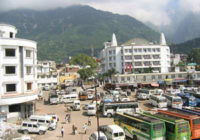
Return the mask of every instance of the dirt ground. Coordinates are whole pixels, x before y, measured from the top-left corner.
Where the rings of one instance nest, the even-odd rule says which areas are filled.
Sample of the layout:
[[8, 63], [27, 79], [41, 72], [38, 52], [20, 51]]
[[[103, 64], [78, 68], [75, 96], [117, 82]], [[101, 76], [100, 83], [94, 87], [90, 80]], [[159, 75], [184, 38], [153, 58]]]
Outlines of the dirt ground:
[[[87, 134], [84, 134], [83, 125], [88, 122], [88, 118], [86, 110], [81, 109], [81, 111], [71, 111], [71, 122], [70, 124], [66, 123], [65, 119], [65, 115], [67, 114], [65, 105], [63, 104], [52, 105], [46, 104], [42, 101], [37, 101], [36, 104], [36, 114], [43, 114], [54, 113], [58, 115], [60, 120], [58, 123], [57, 128], [57, 129], [52, 131], [48, 131], [43, 135], [31, 134], [32, 137], [36, 140], [60, 140], [64, 139], [73, 140], [88, 140], [90, 135], [95, 131], [97, 130], [97, 120], [95, 116], [92, 116], [91, 119], [92, 125], [87, 127], [88, 129]], [[100, 117], [99, 121], [100, 125], [114, 124], [113, 123], [113, 118]], [[146, 102], [148, 101], [139, 101], [139, 103], [140, 107], [144, 109], [148, 109], [148, 105], [146, 105]], [[73, 135], [72, 132], [72, 126], [74, 123], [77, 128], [78, 128], [78, 133], [77, 135]], [[62, 139], [61, 133], [61, 129], [62, 125], [64, 128], [64, 136]], [[49, 92], [44, 92], [44, 99], [47, 100]], [[88, 100], [89, 101], [81, 101], [81, 105], [84, 106], [85, 102], [86, 103], [92, 102]], [[98, 88], [98, 92], [104, 91], [100, 88]], [[134, 92], [133, 94], [132, 92], [132, 100], [134, 96], [133, 97]], [[78, 88], [79, 92], [81, 89], [82, 88]]]

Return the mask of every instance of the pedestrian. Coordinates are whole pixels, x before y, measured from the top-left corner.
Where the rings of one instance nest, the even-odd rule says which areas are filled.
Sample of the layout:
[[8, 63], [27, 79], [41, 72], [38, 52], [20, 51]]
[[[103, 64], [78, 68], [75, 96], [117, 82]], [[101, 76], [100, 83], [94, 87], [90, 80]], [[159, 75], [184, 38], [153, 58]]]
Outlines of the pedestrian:
[[88, 120], [88, 126], [91, 126], [91, 119], [89, 115]]
[[68, 117], [68, 123], [72, 122], [71, 121], [71, 114], [69, 112]]
[[77, 127], [75, 125], [75, 136], [78, 132], [77, 131]]
[[62, 138], [64, 135], [64, 129], [62, 125], [61, 132]]
[[67, 113], [65, 118], [66, 122], [68, 121], [68, 117], [69, 117]]
[[73, 124], [72, 127], [72, 132], [75, 136], [75, 124]]
[[86, 135], [87, 128], [87, 124], [86, 122], [83, 126], [83, 128]]

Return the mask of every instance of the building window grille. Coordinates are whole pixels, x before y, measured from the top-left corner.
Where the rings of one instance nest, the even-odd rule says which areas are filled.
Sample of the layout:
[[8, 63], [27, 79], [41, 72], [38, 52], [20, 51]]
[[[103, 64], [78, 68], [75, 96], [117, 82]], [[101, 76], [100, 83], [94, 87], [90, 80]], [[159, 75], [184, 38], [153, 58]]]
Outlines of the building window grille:
[[26, 74], [29, 75], [31, 74], [32, 67], [31, 66], [27, 66], [26, 69]]
[[31, 57], [31, 50], [26, 50], [26, 57], [29, 58]]
[[6, 92], [15, 92], [16, 90], [16, 84], [6, 84]]
[[6, 74], [15, 74], [15, 66], [7, 66], [5, 67], [6, 71]]
[[5, 56], [12, 57], [16, 56], [15, 55], [15, 49], [5, 49]]

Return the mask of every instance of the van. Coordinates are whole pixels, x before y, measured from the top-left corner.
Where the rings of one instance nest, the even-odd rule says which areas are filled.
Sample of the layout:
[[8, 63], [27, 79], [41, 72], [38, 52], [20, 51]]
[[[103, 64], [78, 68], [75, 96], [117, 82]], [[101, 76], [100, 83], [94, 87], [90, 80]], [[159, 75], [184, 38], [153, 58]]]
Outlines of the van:
[[29, 117], [30, 121], [35, 122], [39, 123], [38, 124], [46, 126], [48, 129], [49, 130], [55, 130], [57, 126], [56, 122], [55, 122], [51, 116], [45, 115], [32, 115]]
[[25, 134], [32, 133], [38, 133], [40, 135], [45, 134], [46, 130], [47, 132], [47, 127], [46, 126], [42, 126], [37, 123], [38, 122], [27, 121], [23, 121], [21, 125], [21, 128], [19, 130], [21, 131]]
[[73, 105], [73, 110], [78, 111], [76, 110], [80, 110], [80, 105], [81, 107], [80, 102], [80, 100], [74, 100]]
[[76, 94], [70, 94], [66, 95], [62, 95], [61, 98], [60, 102], [65, 103], [73, 103], [73, 101], [78, 99], [78, 95]]
[[89, 104], [87, 110], [87, 112], [88, 116], [92, 115], [96, 115], [96, 104]]
[[55, 93], [56, 94], [52, 93], [49, 95], [49, 102], [51, 105], [54, 104], [58, 104], [59, 102], [59, 98], [57, 94]]
[[151, 104], [156, 107], [162, 108], [166, 108], [167, 106], [167, 100], [164, 96], [158, 95], [150, 95], [149, 99]]
[[42, 88], [46, 91], [50, 90], [50, 86], [48, 85], [46, 85]]
[[[98, 140], [98, 132], [96, 131], [90, 135], [89, 140]], [[104, 133], [100, 131], [99, 133], [100, 137], [100, 140], [107, 140], [107, 138]]]
[[123, 130], [120, 126], [116, 125], [109, 125], [105, 128], [105, 132], [104, 132], [108, 140], [124, 140], [125, 138], [125, 134]]

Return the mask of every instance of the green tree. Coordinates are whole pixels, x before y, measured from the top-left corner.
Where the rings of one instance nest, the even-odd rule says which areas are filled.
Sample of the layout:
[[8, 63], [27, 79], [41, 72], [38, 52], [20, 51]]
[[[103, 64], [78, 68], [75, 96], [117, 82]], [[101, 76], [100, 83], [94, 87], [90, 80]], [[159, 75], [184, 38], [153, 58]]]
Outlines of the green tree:
[[75, 65], [79, 65], [83, 67], [88, 66], [88, 64], [91, 68], [93, 70], [97, 68], [98, 64], [95, 59], [85, 54], [80, 54], [76, 56], [71, 59], [69, 63]]
[[190, 62], [197, 62], [195, 63], [200, 64], [200, 48], [193, 48], [189, 55], [188, 60]]
[[84, 80], [85, 81], [94, 74], [93, 70], [91, 68], [87, 68], [85, 69], [81, 69], [77, 72], [80, 74], [80, 78]]

